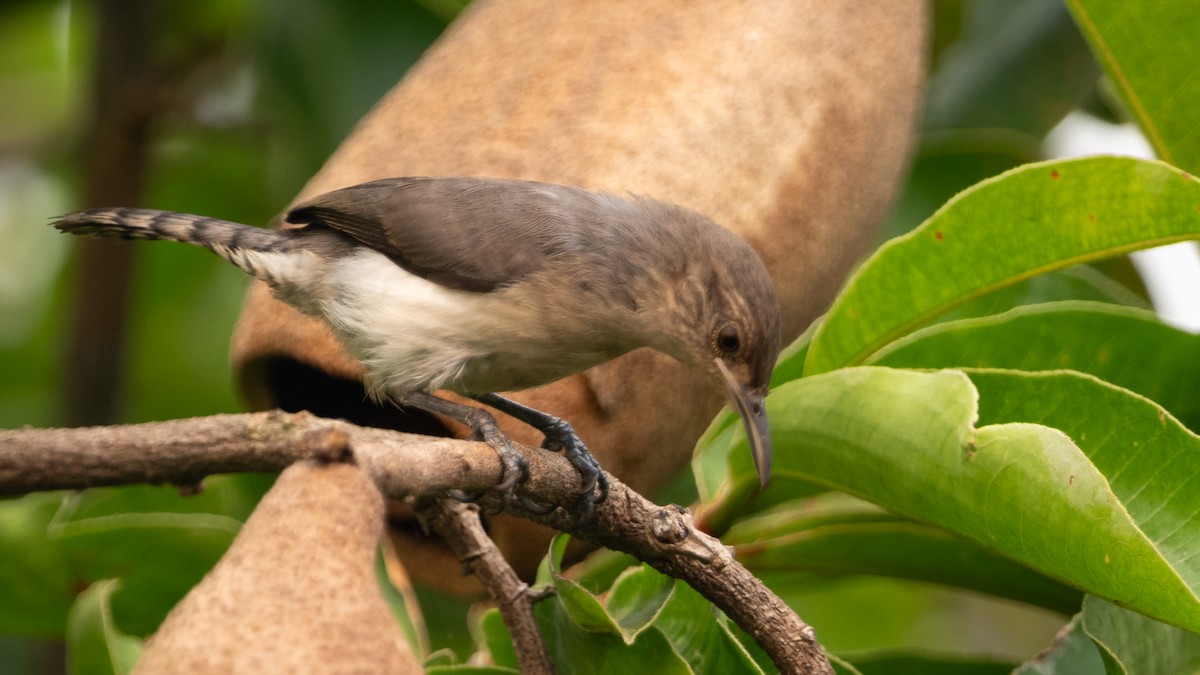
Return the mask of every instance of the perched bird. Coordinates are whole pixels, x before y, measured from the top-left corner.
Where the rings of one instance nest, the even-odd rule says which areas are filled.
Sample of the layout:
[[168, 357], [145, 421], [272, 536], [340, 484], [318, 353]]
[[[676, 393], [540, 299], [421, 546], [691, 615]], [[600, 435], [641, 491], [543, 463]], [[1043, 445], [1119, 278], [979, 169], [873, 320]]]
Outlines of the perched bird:
[[97, 208], [62, 216], [53, 225], [63, 232], [135, 239], [165, 239], [201, 245], [267, 284], [278, 298], [327, 323], [348, 352], [365, 364], [367, 389], [373, 397], [443, 415], [467, 424], [499, 453], [505, 471], [497, 488], [508, 494], [527, 473], [525, 462], [485, 410], [433, 396], [434, 390], [448, 389], [509, 414], [543, 432], [547, 449], [562, 450], [581, 475], [584, 499], [602, 502], [608, 488], [602, 471], [568, 423], [496, 394], [545, 384], [643, 346], [671, 355], [725, 388], [743, 419], [762, 485], [770, 476], [771, 442], [763, 400], [780, 347], [780, 310], [771, 279], [757, 254], [738, 236], [695, 211], [646, 198], [618, 196], [540, 182], [474, 178], [392, 178], [328, 192], [290, 210], [284, 220], [300, 227], [269, 230], [201, 216], [133, 208]]

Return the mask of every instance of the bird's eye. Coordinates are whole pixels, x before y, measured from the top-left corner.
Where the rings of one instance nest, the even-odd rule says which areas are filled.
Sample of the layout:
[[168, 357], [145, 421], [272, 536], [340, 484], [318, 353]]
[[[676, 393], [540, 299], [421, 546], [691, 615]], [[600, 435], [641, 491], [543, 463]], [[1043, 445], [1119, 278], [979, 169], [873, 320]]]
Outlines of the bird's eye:
[[737, 352], [740, 347], [740, 339], [738, 331], [735, 326], [727, 324], [719, 330], [716, 341], [719, 349], [724, 352], [731, 354]]

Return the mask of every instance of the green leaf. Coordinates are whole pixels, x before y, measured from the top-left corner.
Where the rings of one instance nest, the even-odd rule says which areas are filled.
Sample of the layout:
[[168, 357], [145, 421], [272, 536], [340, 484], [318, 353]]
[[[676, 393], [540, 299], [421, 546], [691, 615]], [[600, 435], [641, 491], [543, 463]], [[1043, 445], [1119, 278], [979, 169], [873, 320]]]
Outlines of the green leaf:
[[[1162, 560], [1189, 589], [1158, 607], [1150, 608], [1121, 595], [1111, 596], [1135, 608], [1192, 627], [1200, 624], [1175, 617], [1196, 612], [1196, 589], [1200, 588], [1200, 536], [1194, 515], [1200, 511], [1200, 438], [1186, 429], [1153, 402], [1087, 376], [1071, 373], [1016, 374], [1006, 371], [971, 372], [971, 378], [980, 393], [980, 425], [1006, 420], [1051, 425], [1070, 436], [1105, 480], [1109, 492], [1153, 549], [1144, 553]], [[1141, 594], [1131, 580], [1125, 596]]]
[[1200, 172], [1200, 134], [1196, 134], [1195, 115], [1200, 102], [1200, 74], [1190, 56], [1200, 50], [1200, 5], [1194, 2], [1165, 2], [1131, 3], [1121, 0], [1067, 0], [1067, 4], [1096, 55], [1160, 158], [1193, 172]]
[[63, 500], [62, 493], [41, 493], [8, 500], [0, 500], [0, 561], [0, 599], [0, 632], [42, 636], [58, 636], [62, 634], [68, 612], [75, 598], [74, 578], [67, 555], [57, 543], [48, 536], [47, 527]]
[[867, 361], [872, 364], [899, 367], [932, 368], [964, 367], [1033, 370], [1069, 369], [1084, 372], [1147, 397], [1166, 408], [1193, 429], [1200, 428], [1200, 399], [1194, 386], [1200, 381], [1200, 337], [1164, 324], [1152, 312], [1100, 303], [1066, 302], [1021, 307], [1001, 315], [937, 324], [908, 335], [880, 350]]
[[597, 594], [612, 587], [618, 577], [628, 569], [642, 564], [632, 555], [607, 549], [601, 549], [591, 553], [583, 560], [572, 566], [571, 571], [573, 578], [590, 591]]
[[[534, 607], [540, 630], [557, 673], [599, 673], [618, 672], [622, 669], [640, 672], [690, 673], [688, 667], [657, 628], [645, 625], [646, 614], [657, 616], [659, 610], [651, 606], [671, 595], [671, 579], [655, 580], [649, 577], [658, 573], [650, 569], [620, 577], [617, 582], [630, 584], [627, 589], [613, 589], [617, 597], [613, 608], [623, 617], [624, 625], [620, 625], [598, 598], [576, 583], [563, 577], [560, 570], [569, 537], [560, 534], [551, 542], [551, 549], [539, 569], [539, 581], [553, 583], [556, 593]], [[634, 594], [640, 590], [651, 592], [648, 608], [636, 608]], [[488, 642], [494, 641], [502, 628], [492, 625]]]
[[1110, 673], [1122, 673], [1130, 675], [1169, 675], [1200, 672], [1200, 635], [1173, 627], [1116, 606], [1094, 597], [1087, 597], [1084, 603], [1082, 628], [1100, 649]]
[[[901, 235], [927, 218], [953, 195], [979, 181], [1028, 162], [1042, 160], [1042, 140], [1048, 132], [1093, 92], [1100, 70], [1065, 8], [1053, 0], [974, 0], [970, 2], [935, 2], [935, 45], [950, 45], [933, 59], [935, 67], [927, 83], [923, 130], [906, 186], [892, 210], [883, 231], [886, 238]], [[962, 35], [953, 34], [960, 24]]]
[[1094, 86], [1100, 71], [1067, 13], [1060, 3], [1041, 0], [994, 0], [969, 3], [965, 35], [954, 47], [943, 53], [937, 68], [929, 83], [925, 125], [926, 129], [966, 128], [1015, 130], [1036, 139], [1041, 137], [1075, 107]]
[[[1030, 278], [960, 305], [938, 318], [942, 322], [995, 315], [1021, 306], [1071, 300], [1118, 304], [1150, 309], [1150, 305], [1120, 284], [1088, 265], [1080, 265]], [[785, 382], [802, 377], [808, 348], [819, 323], [819, 318], [796, 340], [782, 351], [772, 375], [771, 386], [775, 387]], [[719, 423], [712, 425], [715, 431], [739, 422], [734, 411], [728, 411], [729, 417], [719, 417]]]
[[543, 638], [558, 673], [601, 674], [617, 672], [643, 672], [688, 675], [692, 672], [659, 630], [652, 628], [641, 632], [631, 644], [627, 644], [616, 630], [601, 632], [585, 630], [568, 611], [565, 603], [556, 595], [536, 605], [535, 612]]
[[536, 585], [550, 585], [555, 577], [561, 575], [562, 564], [570, 538], [566, 533], [559, 533], [552, 539], [548, 552], [539, 565], [536, 576]]
[[482, 642], [481, 646], [486, 648], [494, 664], [501, 667], [517, 669], [519, 666], [512, 637], [498, 609], [494, 608], [489, 608], [482, 613], [476, 623], [477, 642]]
[[734, 635], [727, 619], [716, 610], [710, 602], [684, 582], [674, 582], [675, 590], [655, 625], [666, 637], [676, 651], [687, 661], [694, 673], [759, 673], [763, 672]]
[[70, 612], [67, 631], [67, 671], [72, 675], [123, 675], [131, 671], [141, 653], [142, 643], [136, 638], [123, 634], [116, 628], [110, 609], [111, 597], [121, 584], [118, 580], [110, 579], [96, 582], [80, 595]]
[[[706, 503], [728, 499], [724, 494], [731, 486], [727, 483], [729, 461], [732, 453], [744, 435], [739, 435], [736, 427], [740, 419], [736, 412], [727, 407], [713, 419], [709, 427], [697, 442], [691, 466], [700, 502]], [[721, 529], [715, 524], [703, 520], [703, 514], [697, 514], [697, 522], [703, 530], [719, 534]]]
[[410, 585], [405, 588], [398, 588], [389, 576], [387, 567], [388, 562], [381, 550], [376, 556], [375, 571], [381, 594], [397, 624], [398, 629], [404, 637], [413, 655], [419, 658], [423, 658], [431, 652], [428, 634], [417, 598]]
[[551, 549], [543, 565], [555, 590], [554, 602], [571, 621], [580, 629], [586, 632], [605, 633], [625, 637], [617, 622], [608, 612], [599, 599], [579, 584], [562, 576], [560, 568], [569, 538], [564, 533], [555, 537], [551, 545]]
[[654, 621], [671, 596], [675, 586], [673, 579], [644, 564], [638, 567], [629, 568], [617, 578], [608, 594], [606, 608], [618, 625], [627, 643], [631, 642], [637, 635]]
[[739, 522], [721, 540], [734, 547], [737, 559], [755, 573], [787, 571], [831, 575], [868, 574], [925, 581], [977, 591], [1011, 599], [1065, 613], [1077, 612], [1083, 594], [941, 529], [882, 512], [877, 507], [833, 493], [826, 499], [799, 500], [789, 508], [778, 509]]
[[[1200, 441], [1153, 403], [1084, 375], [1065, 373], [1043, 375], [1002, 371], [979, 373], [980, 391], [962, 371], [923, 373], [877, 368], [856, 368], [791, 382], [767, 399], [776, 441], [776, 466], [770, 490], [787, 491], [794, 480], [813, 481], [864, 498], [899, 514], [953, 531], [1045, 574], [1185, 628], [1200, 628], [1200, 602], [1197, 598], [1200, 537], [1188, 520], [1199, 510]], [[732, 454], [727, 500], [706, 505], [706, 517], [725, 523], [742, 510], [754, 489], [754, 471], [744, 451]], [[1021, 421], [1027, 411], [1053, 412], [1078, 420], [1067, 432]], [[1020, 421], [976, 426], [977, 417], [987, 422]], [[1020, 400], [1027, 408], [1008, 412]]]
[[1080, 626], [1082, 614], [1073, 618], [1071, 622], [1059, 632], [1051, 646], [1014, 671], [1012, 675], [1094, 675], [1104, 672], [1104, 663], [1095, 644], [1084, 632]]
[[1149, 310], [1153, 307], [1148, 301], [1091, 265], [1084, 264], [1044, 273], [1012, 284], [960, 304], [937, 317], [937, 321], [941, 322], [994, 315], [1026, 305], [1073, 300], [1101, 302], [1135, 307]]
[[826, 316], [810, 345], [804, 372], [814, 374], [861, 363], [880, 348], [963, 302], [1044, 272], [1152, 246], [1200, 237], [1200, 180], [1162, 162], [1109, 157], [1056, 161], [1027, 165], [977, 185], [957, 196], [912, 233], [886, 243], [858, 270]]
[[[475, 625], [472, 610], [477, 608], [465, 598], [425, 586], [419, 585], [412, 588], [417, 597], [416, 604], [420, 609], [425, 628], [424, 633], [428, 636], [431, 653], [469, 654], [481, 648], [483, 643], [469, 629]], [[456, 659], [449, 663], [457, 663]]]
[[[75, 569], [87, 581], [118, 577], [123, 580], [122, 591], [114, 600], [113, 611], [119, 623], [132, 633], [142, 635], [154, 630], [170, 610], [212, 567], [232, 542], [242, 523], [222, 514], [184, 511], [205, 502], [199, 498], [194, 504], [178, 495], [177, 491], [163, 488], [136, 487], [88, 491], [67, 502], [50, 529], [51, 535], [70, 558]], [[137, 504], [148, 511], [127, 511]]]

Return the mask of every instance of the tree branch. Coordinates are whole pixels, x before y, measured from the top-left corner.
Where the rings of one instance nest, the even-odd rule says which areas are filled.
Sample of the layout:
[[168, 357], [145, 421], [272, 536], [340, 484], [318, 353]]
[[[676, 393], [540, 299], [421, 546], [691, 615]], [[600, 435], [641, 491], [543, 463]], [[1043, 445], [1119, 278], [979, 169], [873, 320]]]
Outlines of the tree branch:
[[511, 635], [521, 672], [536, 675], [549, 675], [554, 672], [533, 614], [534, 599], [527, 585], [518, 576], [486, 533], [478, 515], [478, 507], [444, 499], [437, 499], [418, 509], [418, 516], [449, 545], [461, 562], [477, 577], [497, 606]]
[[[0, 495], [134, 483], [198, 484], [208, 474], [231, 472], [278, 472], [300, 460], [345, 461], [356, 464], [388, 498], [410, 501], [442, 497], [448, 489], [487, 493], [482, 505], [530, 519], [594, 544], [629, 553], [673, 577], [684, 580], [721, 609], [759, 643], [783, 673], [833, 673], [811, 628], [735, 559], [719, 540], [693, 528], [690, 514], [680, 506], [658, 507], [611, 476], [608, 499], [586, 514], [559, 508], [547, 514], [528, 513], [515, 499], [503, 504], [489, 490], [500, 479], [501, 469], [496, 453], [484, 443], [416, 435], [364, 427], [301, 413], [270, 412], [226, 415], [132, 425], [67, 429], [29, 429], [0, 431]], [[577, 500], [578, 475], [568, 461], [556, 453], [514, 444], [529, 460], [530, 478], [519, 486], [517, 493], [539, 503], [570, 504]]]
[[57, 429], [0, 430], [0, 495], [20, 494], [31, 491], [80, 488], [137, 483], [194, 485], [210, 474], [234, 472], [278, 472], [298, 461], [309, 459], [325, 461], [354, 461], [372, 477], [386, 494], [408, 496], [443, 494], [445, 489], [487, 490], [500, 475], [494, 452], [484, 444], [429, 437], [357, 426], [340, 420], [318, 418], [307, 413], [267, 412], [204, 417], [141, 424]]

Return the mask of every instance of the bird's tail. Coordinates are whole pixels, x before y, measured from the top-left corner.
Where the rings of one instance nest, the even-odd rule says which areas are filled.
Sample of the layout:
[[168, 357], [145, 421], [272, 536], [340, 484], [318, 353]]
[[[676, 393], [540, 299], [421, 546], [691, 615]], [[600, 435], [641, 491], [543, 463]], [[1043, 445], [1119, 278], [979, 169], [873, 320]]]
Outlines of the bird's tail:
[[156, 239], [176, 241], [203, 246], [252, 275], [263, 278], [271, 275], [264, 267], [261, 254], [286, 253], [295, 241], [289, 232], [264, 229], [208, 217], [160, 210], [129, 208], [100, 208], [71, 213], [57, 219], [52, 225], [60, 231], [75, 234], [127, 239]]

